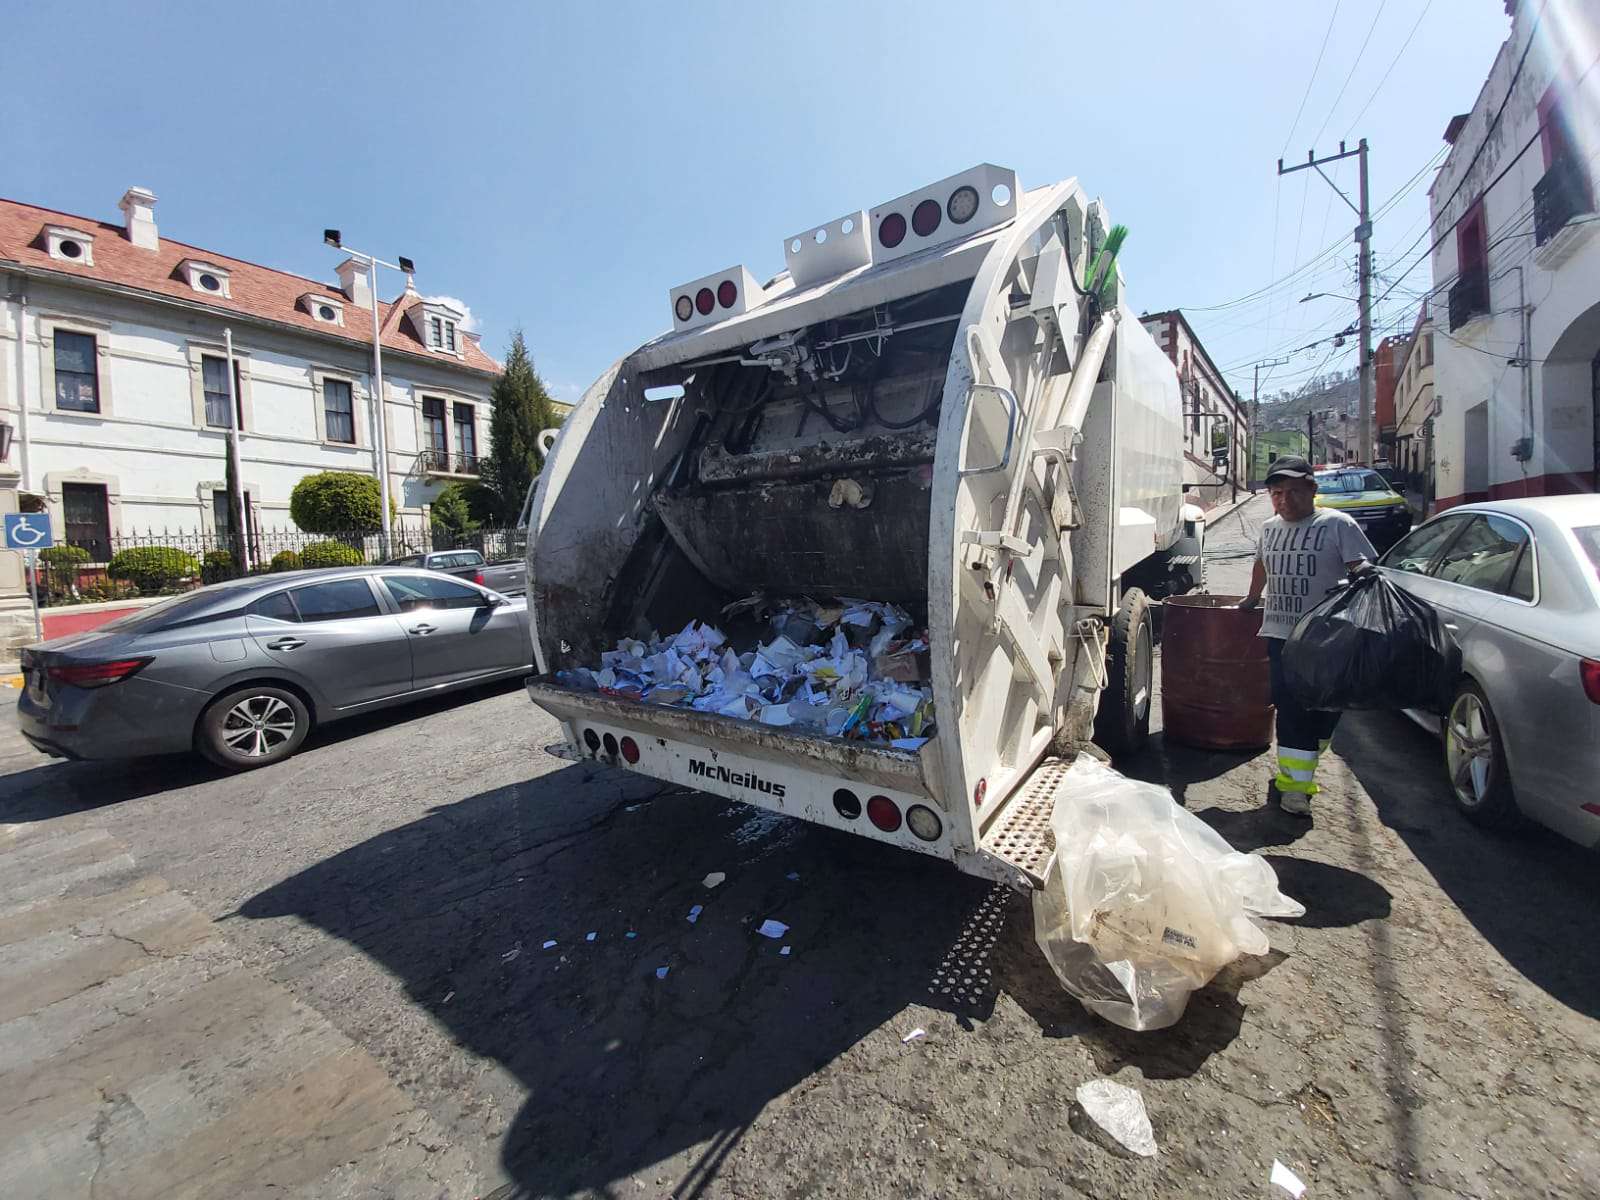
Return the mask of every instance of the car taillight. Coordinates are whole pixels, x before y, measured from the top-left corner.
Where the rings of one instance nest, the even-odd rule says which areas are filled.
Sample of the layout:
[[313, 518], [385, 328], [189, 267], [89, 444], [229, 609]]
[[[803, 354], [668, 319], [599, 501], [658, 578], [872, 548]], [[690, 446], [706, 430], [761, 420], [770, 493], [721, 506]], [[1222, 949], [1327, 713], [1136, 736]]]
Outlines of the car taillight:
[[625, 736], [620, 741], [620, 747], [621, 755], [628, 764], [638, 764], [640, 753], [637, 743], [631, 737]]
[[476, 570], [473, 575], [472, 580], [477, 586], [485, 586], [485, 578], [483, 572], [480, 570]]
[[1585, 659], [1580, 661], [1580, 675], [1585, 693], [1591, 702], [1600, 704], [1600, 662]]
[[709, 287], [701, 287], [696, 295], [695, 306], [701, 315], [708, 315], [713, 311], [715, 304], [715, 296]]
[[907, 227], [905, 218], [900, 213], [891, 213], [884, 217], [879, 226], [878, 234], [880, 243], [886, 248], [891, 249], [898, 246], [903, 240]]
[[73, 664], [50, 666], [47, 670], [49, 678], [59, 685], [86, 688], [103, 687], [129, 678], [152, 660], [147, 657], [88, 664]]
[[939, 227], [943, 214], [942, 208], [937, 200], [927, 199], [918, 204], [913, 213], [911, 225], [914, 232], [921, 237], [928, 237]]
[[868, 817], [872, 824], [883, 832], [894, 833], [900, 828], [902, 821], [901, 813], [897, 805], [888, 797], [881, 795], [876, 795], [869, 798], [866, 808]]
[[717, 291], [717, 299], [722, 308], [731, 308], [737, 300], [738, 294], [737, 285], [731, 280], [724, 280], [719, 285]]

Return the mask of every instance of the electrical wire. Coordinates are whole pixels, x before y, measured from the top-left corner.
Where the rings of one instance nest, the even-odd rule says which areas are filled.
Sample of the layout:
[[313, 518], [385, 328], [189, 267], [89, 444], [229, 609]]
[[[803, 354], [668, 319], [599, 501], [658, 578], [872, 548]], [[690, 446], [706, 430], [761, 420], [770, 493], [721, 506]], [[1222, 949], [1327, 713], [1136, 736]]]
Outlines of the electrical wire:
[[1403, 56], [1432, 5], [1433, 0], [1427, 0], [1408, 34], [1394, 57], [1389, 64], [1378, 84], [1352, 120], [1349, 128], [1344, 136], [1348, 138], [1387, 82], [1392, 72]]
[[1318, 131], [1311, 139], [1313, 147], [1327, 127], [1338, 108], [1370, 42], [1386, 6], [1387, 0], [1381, 0], [1369, 28], [1347, 75], [1336, 96], [1333, 104]]
[[1340, 6], [1343, 0], [1336, 0], [1332, 14], [1323, 38], [1311, 73], [1308, 78], [1306, 88], [1280, 153], [1280, 157], [1286, 152], [1302, 115], [1324, 57], [1332, 31], [1336, 23]]

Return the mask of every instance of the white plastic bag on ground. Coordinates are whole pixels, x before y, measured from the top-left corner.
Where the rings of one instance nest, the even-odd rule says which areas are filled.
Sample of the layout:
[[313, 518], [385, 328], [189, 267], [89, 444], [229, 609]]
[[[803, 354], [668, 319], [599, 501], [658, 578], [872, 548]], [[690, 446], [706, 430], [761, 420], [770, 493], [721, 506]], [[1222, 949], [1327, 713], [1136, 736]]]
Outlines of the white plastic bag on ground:
[[1236, 852], [1219, 834], [1175, 802], [1167, 788], [1129, 779], [1092, 758], [1081, 755], [1065, 776], [1052, 817], [1057, 856], [1042, 889], [1034, 894], [1035, 938], [1063, 986], [1089, 1010], [1127, 1029], [1144, 1030], [1167, 1028], [1181, 1017], [1191, 992], [1205, 985], [1222, 967], [1244, 954], [1266, 954], [1270, 942], [1252, 916], [1297, 917], [1306, 909], [1279, 891], [1272, 867], [1259, 855]]

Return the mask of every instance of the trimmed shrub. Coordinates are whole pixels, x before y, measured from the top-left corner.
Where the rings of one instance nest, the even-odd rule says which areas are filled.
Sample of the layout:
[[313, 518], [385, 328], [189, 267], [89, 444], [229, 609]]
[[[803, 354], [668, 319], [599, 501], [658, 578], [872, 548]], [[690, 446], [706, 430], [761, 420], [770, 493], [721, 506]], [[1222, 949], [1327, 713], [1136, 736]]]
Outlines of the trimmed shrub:
[[201, 569], [202, 582], [209, 584], [232, 578], [238, 573], [236, 564], [230, 550], [214, 549], [204, 553]]
[[40, 561], [52, 567], [69, 567], [90, 561], [91, 554], [87, 549], [74, 545], [64, 544], [49, 547], [38, 552]]
[[273, 573], [300, 570], [303, 565], [301, 555], [297, 552], [291, 549], [276, 553], [271, 560], [270, 568]]
[[292, 489], [290, 500], [290, 516], [298, 527], [311, 533], [373, 532], [382, 526], [379, 482], [375, 476], [353, 472], [325, 471], [305, 476]]
[[331, 541], [320, 541], [309, 544], [302, 549], [299, 556], [301, 565], [306, 568], [321, 568], [363, 565], [365, 561], [364, 554], [342, 543]]
[[108, 573], [111, 579], [126, 581], [142, 592], [151, 593], [173, 588], [177, 584], [200, 574], [200, 563], [191, 555], [177, 548], [165, 546], [147, 546], [124, 549], [113, 556], [108, 566]]

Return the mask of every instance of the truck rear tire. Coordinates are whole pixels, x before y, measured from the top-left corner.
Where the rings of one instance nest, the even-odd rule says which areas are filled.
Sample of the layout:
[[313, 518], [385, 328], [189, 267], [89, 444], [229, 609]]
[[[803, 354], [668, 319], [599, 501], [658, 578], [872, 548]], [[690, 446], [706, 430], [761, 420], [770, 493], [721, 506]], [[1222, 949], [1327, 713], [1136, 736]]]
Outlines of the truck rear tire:
[[1095, 723], [1095, 741], [1117, 758], [1133, 755], [1143, 749], [1149, 734], [1153, 684], [1154, 635], [1149, 602], [1143, 589], [1129, 588], [1111, 624], [1111, 636], [1106, 659], [1107, 685], [1101, 696]]

